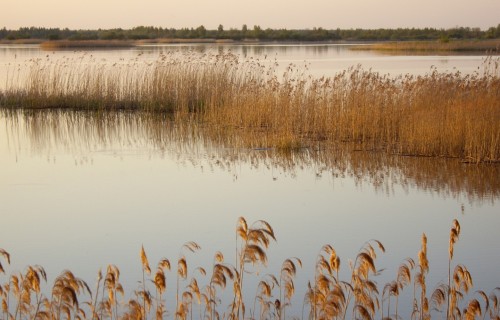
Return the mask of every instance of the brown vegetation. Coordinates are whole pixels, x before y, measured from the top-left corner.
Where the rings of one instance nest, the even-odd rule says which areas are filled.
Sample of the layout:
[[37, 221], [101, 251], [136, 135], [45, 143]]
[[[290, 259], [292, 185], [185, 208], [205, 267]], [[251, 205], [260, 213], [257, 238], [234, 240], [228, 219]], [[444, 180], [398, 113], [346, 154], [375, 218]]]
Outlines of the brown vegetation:
[[291, 150], [314, 145], [321, 141], [355, 144], [366, 150], [378, 150], [403, 155], [445, 157], [456, 157], [469, 162], [494, 162], [500, 160], [500, 69], [498, 60], [489, 59], [485, 62], [483, 74], [438, 73], [434, 70], [424, 76], [405, 75], [393, 78], [356, 67], [327, 78], [314, 79], [292, 65], [282, 75], [278, 75], [270, 61], [241, 61], [233, 54], [203, 55], [190, 53], [183, 56], [162, 54], [156, 62], [142, 62], [137, 59], [132, 62], [109, 65], [84, 60], [49, 62], [38, 60], [31, 63], [26, 82], [18, 83], [11, 81], [0, 95], [0, 107], [37, 109], [58, 108], [101, 110], [132, 109], [168, 113], [178, 122], [194, 121], [217, 134], [220, 141], [240, 139], [247, 147], [257, 148], [268, 147]]
[[133, 41], [117, 40], [78, 40], [55, 40], [51, 41], [45, 41], [40, 43], [40, 47], [45, 50], [68, 49], [81, 49], [104, 48], [122, 48], [133, 47], [134, 45]]
[[349, 49], [354, 50], [368, 50], [389, 51], [432, 52], [488, 52], [492, 54], [500, 54], [500, 40], [496, 39], [494, 40], [474, 40], [434, 41], [410, 41], [388, 42], [382, 42], [366, 45], [350, 46]]
[[[377, 251], [385, 252], [384, 246], [377, 239], [366, 242], [354, 260], [349, 263], [350, 279], [342, 280], [339, 276], [341, 261], [334, 248], [328, 244], [323, 246], [317, 258], [313, 280], [308, 285], [303, 308], [309, 306], [309, 319], [344, 319], [349, 316], [356, 319], [395, 319], [399, 319], [398, 298], [402, 291], [413, 283], [413, 308], [410, 313], [403, 316], [408, 319], [431, 319], [429, 303], [434, 306], [434, 311], [446, 313], [445, 319], [452, 319], [499, 318], [499, 288], [494, 289], [489, 296], [482, 290], [476, 291], [477, 298], [473, 297], [462, 303], [473, 286], [472, 277], [464, 265], [456, 265], [451, 275], [451, 265], [454, 245], [460, 233], [460, 224], [454, 219], [450, 234], [450, 277], [447, 284], [440, 283], [432, 294], [429, 302], [427, 295], [426, 275], [429, 269], [427, 257], [427, 237], [422, 235], [422, 248], [418, 254], [418, 265], [409, 257], [399, 267], [396, 279], [386, 284], [381, 292], [374, 278], [381, 272], [376, 266]], [[91, 291], [87, 283], [67, 270], [55, 279], [50, 296], [46, 296], [41, 289], [42, 283], [47, 281], [45, 270], [40, 266], [28, 266], [25, 272], [10, 275], [0, 284], [1, 314], [4, 319], [93, 319], [135, 319], [140, 320], [149, 318], [164, 319], [166, 315], [166, 301], [162, 296], [166, 289], [166, 270], [170, 270], [170, 262], [164, 258], [158, 264], [157, 271], [153, 278], [145, 250], [142, 246], [140, 253], [143, 275], [134, 297], [124, 302], [124, 290], [119, 281], [120, 271], [116, 265], [108, 265], [100, 297], [102, 275], [99, 270], [95, 292]], [[255, 299], [261, 303], [258, 314], [255, 302], [252, 310], [248, 309], [242, 296], [243, 286], [243, 275], [252, 276], [254, 272], [245, 268], [245, 264], [264, 265], [268, 259], [266, 249], [275, 236], [272, 227], [265, 221], [259, 221], [249, 226], [244, 218], [239, 218], [237, 228], [236, 265], [225, 262], [222, 253], [217, 252], [214, 258], [212, 274], [207, 276], [204, 270], [200, 274], [208, 280], [206, 286], [200, 288], [192, 272], [190, 281], [177, 296], [175, 319], [240, 319], [247, 319], [244, 314], [250, 314], [250, 319], [285, 319], [285, 306], [290, 305], [294, 290], [294, 277], [302, 262], [297, 258], [285, 259], [278, 277], [268, 273], [259, 283]], [[216, 286], [221, 290], [225, 290], [229, 281], [233, 283], [233, 301], [222, 315], [220, 304], [222, 300], [217, 295]], [[181, 254], [178, 263], [177, 278], [189, 279], [186, 257]], [[0, 249], [0, 261], [10, 263], [10, 256], [7, 251]], [[184, 247], [193, 252], [201, 248], [193, 242], [188, 242]], [[193, 301], [198, 301], [199, 316], [193, 314]], [[391, 310], [391, 296], [395, 297], [395, 306]], [[443, 304], [447, 304], [446, 312], [439, 310]], [[0, 263], [0, 275], [6, 272]], [[387, 302], [387, 313], [383, 308]]]

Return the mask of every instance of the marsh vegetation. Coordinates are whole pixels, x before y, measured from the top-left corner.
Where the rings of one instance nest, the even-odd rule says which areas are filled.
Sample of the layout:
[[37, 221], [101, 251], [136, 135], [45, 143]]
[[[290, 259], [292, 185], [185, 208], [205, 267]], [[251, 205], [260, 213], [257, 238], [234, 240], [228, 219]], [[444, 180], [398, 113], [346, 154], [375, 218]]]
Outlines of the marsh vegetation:
[[0, 107], [10, 109], [135, 110], [167, 115], [179, 123], [189, 121], [216, 132], [220, 140], [231, 141], [252, 148], [275, 148], [289, 150], [311, 147], [322, 141], [353, 144], [364, 150], [373, 150], [402, 155], [444, 157], [453, 157], [469, 162], [497, 162], [500, 158], [500, 74], [499, 61], [491, 58], [484, 61], [483, 72], [465, 76], [460, 73], [440, 73], [434, 70], [423, 76], [404, 75], [393, 77], [366, 70], [359, 66], [350, 68], [331, 77], [314, 78], [307, 74], [307, 67], [289, 65], [282, 74], [276, 73], [276, 61], [252, 59], [241, 61], [238, 56], [227, 52], [218, 54], [185, 53], [181, 54], [161, 54], [156, 61], [141, 61], [139, 56], [132, 61], [117, 62], [111, 65], [97, 61], [88, 53], [78, 58], [52, 61], [48, 58], [32, 60], [29, 64], [27, 74], [20, 76], [17, 67], [10, 68], [5, 89], [0, 92]]
[[[194, 254], [202, 248], [195, 242], [187, 242], [182, 246], [177, 260], [162, 258], [152, 270], [144, 246], [139, 251], [142, 277], [133, 292], [127, 291], [120, 282], [120, 268], [110, 263], [103, 271], [98, 271], [96, 283], [92, 290], [88, 283], [68, 270], [57, 276], [48, 291], [42, 289], [47, 279], [46, 269], [38, 265], [27, 266], [24, 271], [5, 275], [5, 270], [10, 263], [10, 253], [0, 248], [0, 274], [3, 278], [0, 287], [3, 319], [162, 319], [166, 318], [185, 319], [282, 319], [292, 318], [313, 319], [400, 319], [430, 319], [434, 317], [449, 319], [498, 319], [500, 315], [499, 301], [500, 289], [496, 288], [490, 294], [479, 289], [473, 293], [473, 278], [466, 266], [454, 261], [454, 251], [461, 233], [461, 226], [457, 220], [453, 220], [449, 238], [446, 281], [430, 284], [426, 278], [431, 265], [427, 256], [427, 238], [424, 232], [421, 238], [421, 247], [415, 258], [409, 257], [403, 259], [393, 280], [383, 285], [375, 281], [382, 271], [377, 264], [377, 256], [386, 252], [383, 244], [377, 240], [370, 240], [364, 243], [354, 259], [343, 263], [332, 244], [326, 244], [319, 250], [315, 263], [314, 274], [310, 275], [306, 293], [303, 299], [302, 314], [286, 314], [295, 291], [295, 275], [301, 271], [302, 261], [297, 256], [285, 259], [278, 274], [261, 274], [254, 271], [265, 269], [268, 259], [267, 248], [277, 240], [272, 227], [262, 219], [250, 224], [241, 216], [236, 225], [236, 255], [234, 264], [226, 260], [223, 253], [217, 251], [209, 267], [188, 265], [188, 253]], [[413, 308], [405, 313], [398, 310], [399, 300], [404, 290], [410, 292]], [[248, 281], [258, 282], [256, 296], [245, 297], [244, 284]], [[175, 290], [175, 301], [169, 301], [165, 296], [168, 282], [170, 290]], [[349, 276], [344, 279], [339, 275], [340, 267], [349, 269]]]
[[[312, 78], [306, 68], [291, 65], [281, 74], [272, 60], [242, 59], [224, 51], [218, 55], [193, 53], [163, 54], [156, 61], [137, 59], [107, 63], [88, 53], [78, 58], [31, 60], [26, 73], [16, 65], [9, 67], [7, 81], [0, 95], [0, 125], [6, 128], [7, 170], [14, 172], [4, 190], [3, 209], [5, 225], [24, 225], [23, 230], [7, 230], [7, 240], [15, 240], [7, 251], [18, 252], [17, 243], [36, 241], [23, 234], [40, 221], [41, 212], [64, 211], [60, 220], [47, 219], [47, 224], [57, 225], [58, 230], [49, 229], [59, 243], [66, 234], [87, 234], [85, 227], [73, 229], [74, 222], [67, 212], [89, 213], [75, 204], [102, 197], [110, 206], [109, 224], [101, 219], [107, 210], [98, 200], [94, 211], [99, 218], [90, 222], [94, 235], [122, 228], [118, 221], [125, 215], [137, 215], [135, 209], [153, 211], [160, 207], [162, 212], [152, 219], [142, 215], [129, 233], [136, 232], [136, 225], [143, 224], [146, 231], [135, 238], [144, 239], [154, 232], [171, 242], [187, 236], [188, 229], [199, 230], [194, 224], [175, 235], [163, 228], [172, 221], [180, 221], [164, 212], [183, 211], [153, 197], [165, 198], [166, 182], [150, 185], [152, 178], [143, 171], [150, 163], [136, 167], [127, 164], [116, 176], [134, 176], [111, 185], [91, 178], [93, 193], [78, 192], [53, 175], [65, 166], [55, 166], [54, 145], [69, 149], [72, 156], [78, 148], [114, 153], [113, 144], [142, 144], [160, 153], [171, 147], [191, 151], [204, 148], [214, 151], [187, 159], [193, 163], [207, 157], [209, 165], [230, 170], [243, 161], [253, 167], [282, 168], [291, 175], [302, 167], [312, 167], [311, 176], [352, 177], [355, 184], [367, 181], [383, 192], [391, 192], [387, 181], [395, 181], [407, 192], [414, 187], [456, 198], [466, 193], [469, 200], [491, 201], [493, 208], [500, 192], [498, 165], [489, 163], [499, 160], [499, 77], [497, 60], [488, 59], [483, 71], [468, 75], [431, 71], [428, 75], [389, 77], [356, 66], [333, 77]], [[276, 257], [270, 250], [281, 237], [263, 220], [250, 225], [242, 217], [236, 222], [235, 247], [196, 264], [191, 261], [204, 250], [195, 242], [188, 242], [151, 265], [149, 246], [134, 245], [139, 255], [135, 282], [125, 282], [123, 271], [133, 263], [110, 264], [98, 272], [95, 284], [66, 270], [50, 281], [51, 271], [35, 264], [0, 276], [1, 320], [46, 319], [144, 319], [148, 318], [269, 319], [308, 318], [312, 319], [485, 318], [498, 319], [498, 289], [473, 292], [471, 272], [455, 261], [461, 228], [457, 221], [452, 222], [447, 253], [429, 262], [426, 236], [422, 236], [421, 250], [408, 250], [412, 258], [399, 257], [401, 265], [378, 266], [385, 247], [379, 241], [369, 240], [349, 262], [330, 243], [312, 250], [320, 250], [316, 257], [301, 258], [310, 251], [290, 242], [298, 256], [278, 260], [279, 271], [267, 272], [265, 265]], [[30, 194], [24, 183], [45, 182], [63, 187], [67, 199], [56, 201], [54, 188], [38, 197], [48, 210], [34, 201], [35, 210], [20, 204]], [[52, 167], [47, 179], [31, 178], [32, 173], [47, 170], [19, 156], [23, 151], [43, 154]], [[158, 179], [172, 181], [174, 198], [181, 195], [182, 181], [173, 179], [171, 171]], [[398, 270], [390, 281], [379, 281], [382, 266]], [[328, 240], [353, 241], [348, 234], [341, 236], [328, 229]], [[0, 250], [0, 264], [9, 272], [10, 254]], [[308, 261], [315, 271], [307, 270], [309, 281], [296, 281]], [[327, 219], [320, 214], [321, 222], [313, 225], [315, 233], [321, 224], [334, 225], [338, 216]], [[16, 168], [36, 167], [28, 173], [29, 179], [18, 179]], [[121, 255], [106, 246], [106, 257], [119, 259]], [[108, 238], [98, 236], [94, 243], [103, 248]], [[357, 222], [350, 232], [365, 236]], [[146, 202], [127, 202], [147, 193]], [[223, 219], [210, 216], [219, 231]], [[483, 249], [492, 245], [482, 238], [477, 246]], [[115, 159], [102, 173], [121, 164]], [[483, 232], [489, 223], [472, 224]], [[145, 174], [148, 185], [134, 180]], [[219, 198], [212, 192], [204, 205]], [[189, 184], [189, 199], [192, 203], [194, 186]], [[122, 186], [128, 183], [134, 185], [129, 194]], [[345, 213], [340, 206], [332, 201], [329, 205]], [[76, 169], [67, 174], [74, 183]], [[288, 221], [295, 219], [283, 207]], [[434, 219], [418, 216], [425, 224]], [[367, 225], [374, 221], [366, 217], [361, 218]], [[441, 275], [432, 279], [430, 269]], [[168, 167], [167, 161], [161, 161], [161, 168]], [[70, 207], [50, 207], [63, 205], [65, 200]], [[440, 259], [447, 269], [439, 268]], [[485, 162], [474, 166], [467, 162]], [[418, 210], [426, 210], [419, 202]], [[394, 233], [391, 225], [386, 232]]]
[[438, 52], [488, 52], [491, 54], [496, 54], [500, 53], [500, 40], [474, 41], [475, 40], [463, 41], [454, 41], [445, 40], [441, 41], [411, 41], [389, 42], [380, 42], [369, 45], [355, 46], [349, 48], [353, 50], [374, 50], [392, 52], [404, 51], [411, 52], [429, 52], [433, 53]]
[[111, 40], [94, 40], [78, 41], [60, 40], [58, 41], [45, 41], [40, 44], [40, 47], [45, 50], [71, 49], [75, 49], [76, 50], [80, 49], [105, 48], [109, 49], [118, 48], [126, 48], [134, 46], [133, 42], [129, 41]]

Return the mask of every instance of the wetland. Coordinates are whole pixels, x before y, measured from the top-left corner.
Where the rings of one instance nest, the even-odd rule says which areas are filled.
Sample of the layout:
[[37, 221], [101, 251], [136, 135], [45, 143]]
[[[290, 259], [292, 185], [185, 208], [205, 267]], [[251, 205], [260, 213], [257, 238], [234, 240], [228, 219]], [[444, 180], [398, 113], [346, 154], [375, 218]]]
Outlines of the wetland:
[[[495, 319], [500, 265], [499, 234], [500, 156], [500, 92], [498, 62], [494, 57], [478, 55], [398, 55], [352, 50], [340, 45], [309, 45], [151, 44], [138, 47], [84, 52], [42, 50], [36, 45], [3, 45], [0, 49], [0, 67], [4, 69], [0, 99], [0, 208], [2, 223], [0, 263], [7, 273], [0, 275], [5, 318], [24, 319], [35, 317], [128, 318], [268, 318], [427, 318], [457, 318], [478, 313]], [[492, 302], [487, 311], [484, 295]]]

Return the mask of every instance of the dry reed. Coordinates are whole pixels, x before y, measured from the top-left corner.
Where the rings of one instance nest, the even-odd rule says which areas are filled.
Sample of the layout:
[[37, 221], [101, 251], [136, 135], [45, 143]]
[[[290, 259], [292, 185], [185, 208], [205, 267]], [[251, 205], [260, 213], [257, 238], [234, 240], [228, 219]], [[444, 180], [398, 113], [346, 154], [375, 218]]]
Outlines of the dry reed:
[[499, 53], [500, 47], [500, 40], [454, 40], [452, 41], [410, 41], [388, 42], [382, 42], [368, 45], [354, 46], [350, 46], [349, 49], [354, 50], [372, 50], [393, 52], [398, 51], [423, 52], [482, 52]]
[[78, 49], [109, 48], [107, 49], [116, 48], [123, 48], [132, 47], [136, 45], [131, 41], [119, 40], [79, 40], [81, 41], [73, 40], [55, 40], [53, 41], [45, 41], [40, 43], [41, 49], [46, 50], [69, 49]]
[[[0, 298], [2, 302], [2, 319], [22, 320], [27, 319], [57, 320], [62, 319], [147, 319], [151, 314], [158, 319], [164, 319], [166, 311], [161, 295], [166, 289], [166, 276], [164, 271], [170, 269], [170, 262], [166, 259], [160, 260], [154, 279], [149, 279], [149, 264], [143, 247], [140, 255], [143, 273], [140, 291], [135, 291], [136, 297], [123, 303], [124, 290], [119, 281], [120, 271], [116, 265], [108, 265], [100, 299], [98, 295], [102, 278], [100, 270], [94, 296], [86, 283], [67, 270], [55, 279], [50, 296], [46, 296], [41, 289], [42, 283], [47, 281], [45, 270], [39, 266], [28, 266], [25, 272], [8, 276], [5, 283], [0, 283]], [[425, 275], [430, 268], [426, 256], [427, 238], [423, 234], [417, 274], [412, 276], [415, 265], [413, 258], [407, 258], [399, 267], [396, 280], [386, 284], [380, 294], [377, 283], [371, 278], [381, 273], [375, 266], [377, 249], [384, 253], [385, 249], [379, 241], [371, 240], [365, 244], [350, 265], [351, 277], [346, 281], [339, 279], [340, 259], [332, 245], [324, 245], [317, 258], [313, 284], [309, 283], [309, 290], [305, 297], [305, 302], [310, 305], [310, 319], [344, 319], [349, 315], [357, 319], [374, 319], [379, 311], [382, 319], [400, 319], [397, 300], [401, 290], [413, 282], [415, 287], [421, 287], [421, 296], [418, 302], [414, 291], [414, 309], [411, 313], [411, 319], [431, 319], [425, 296]], [[192, 275], [175, 313], [175, 319], [193, 319], [193, 302], [198, 301], [199, 319], [245, 319], [245, 307], [242, 296], [243, 274], [250, 270], [244, 268], [247, 263], [264, 263], [267, 258], [265, 249], [274, 237], [274, 230], [264, 221], [258, 221], [249, 227], [244, 218], [239, 218], [237, 226], [238, 237], [241, 241], [235, 267], [225, 262], [221, 252], [215, 254], [212, 272], [205, 287], [200, 287], [196, 278]], [[498, 319], [500, 291], [498, 287], [488, 295], [480, 289], [467, 301], [461, 302], [472, 288], [472, 276], [464, 265], [458, 264], [455, 268], [449, 284], [440, 283], [430, 298], [437, 311], [442, 304], [448, 304], [446, 319], [469, 319], [484, 318], [487, 314], [492, 319]], [[279, 277], [268, 274], [259, 283], [253, 309], [249, 312], [252, 319], [285, 319], [285, 306], [289, 305], [294, 291], [293, 277], [302, 263], [299, 258], [290, 258], [283, 262]], [[228, 306], [227, 313], [219, 314], [219, 301], [215, 287], [225, 289], [229, 280], [233, 282], [233, 295], [235, 300]], [[182, 250], [178, 264], [177, 277], [187, 278], [187, 265]], [[450, 238], [450, 263], [452, 256], [452, 248], [456, 242], [459, 231], [458, 221], [454, 220]], [[390, 296], [396, 296], [395, 315], [390, 315]], [[200, 248], [196, 243], [188, 242], [183, 248], [193, 252]], [[7, 251], [0, 249], [0, 257], [9, 264], [10, 256]], [[151, 285], [156, 288], [158, 294], [154, 298], [149, 292]], [[388, 313], [384, 316], [383, 301], [388, 300]], [[256, 301], [261, 303], [260, 312], [256, 315]], [[200, 272], [201, 276], [206, 277], [205, 272]], [[280, 292], [274, 292], [277, 286]]]
[[80, 110], [115, 110], [120, 109], [143, 110], [169, 114], [178, 122], [193, 121], [213, 132], [219, 141], [239, 141], [252, 148], [275, 148], [289, 150], [313, 146], [322, 141], [354, 144], [366, 150], [376, 150], [403, 155], [442, 157], [455, 157], [470, 162], [496, 162], [500, 160], [500, 62], [491, 58], [484, 62], [484, 74], [439, 73], [435, 69], [424, 76], [405, 75], [393, 78], [355, 67], [328, 78], [313, 79], [291, 65], [279, 77], [274, 67], [257, 60], [241, 61], [230, 53], [211, 55], [189, 54], [182, 55], [161, 55], [155, 62], [141, 62], [138, 58], [132, 61], [110, 65], [97, 62], [87, 55], [77, 60], [56, 61], [32, 60], [26, 81], [19, 82], [14, 70], [5, 90], [0, 91], [0, 108], [44, 109], [65, 108]]

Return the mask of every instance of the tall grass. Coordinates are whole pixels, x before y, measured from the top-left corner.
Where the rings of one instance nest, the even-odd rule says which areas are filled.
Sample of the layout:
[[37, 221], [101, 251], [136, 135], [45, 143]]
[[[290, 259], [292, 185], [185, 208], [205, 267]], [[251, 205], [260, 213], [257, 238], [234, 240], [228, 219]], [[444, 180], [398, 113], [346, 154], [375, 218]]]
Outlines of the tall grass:
[[392, 52], [400, 51], [419, 52], [488, 52], [497, 54], [500, 49], [500, 40], [454, 40], [452, 41], [410, 41], [388, 42], [381, 42], [368, 45], [350, 46], [349, 49], [354, 50], [372, 50]]
[[[340, 279], [341, 260], [333, 246], [327, 244], [322, 247], [316, 261], [316, 266], [307, 290], [302, 308], [309, 310], [309, 319], [401, 319], [429, 319], [433, 316], [448, 319], [498, 319], [500, 315], [499, 305], [500, 291], [498, 287], [488, 294], [480, 289], [472, 296], [465, 295], [473, 288], [472, 277], [465, 265], [457, 264], [451, 274], [452, 251], [459, 234], [459, 223], [454, 219], [450, 232], [450, 271], [448, 283], [438, 283], [430, 298], [427, 298], [427, 280], [425, 276], [430, 269], [426, 251], [427, 237], [422, 235], [422, 248], [418, 253], [418, 266], [412, 258], [405, 259], [398, 270], [396, 280], [386, 283], [381, 291], [375, 279], [382, 271], [376, 267], [377, 254], [386, 252], [384, 246], [378, 240], [371, 240], [365, 243], [354, 260], [349, 263], [350, 275], [345, 279]], [[42, 293], [41, 286], [47, 281], [45, 270], [40, 266], [28, 266], [24, 272], [5, 275], [5, 269], [0, 263], [0, 280], [0, 298], [2, 302], [2, 319], [20, 320], [25, 319], [167, 319], [166, 301], [162, 299], [170, 267], [169, 259], [161, 258], [156, 274], [152, 276], [144, 246], [140, 251], [143, 278], [138, 283], [138, 290], [127, 302], [124, 297], [124, 289], [119, 281], [120, 271], [116, 265], [108, 265], [100, 297], [102, 274], [99, 270], [95, 292], [91, 291], [87, 283], [67, 270], [56, 278], [48, 295]], [[278, 275], [268, 274], [260, 279], [252, 308], [246, 305], [242, 296], [244, 274], [255, 279], [256, 274], [245, 267], [246, 263], [264, 265], [268, 258], [265, 248], [276, 239], [272, 227], [266, 222], [261, 220], [249, 226], [244, 218], [239, 218], [237, 225], [237, 253], [235, 266], [225, 261], [221, 252], [215, 253], [212, 274], [199, 273], [206, 281], [198, 282], [193, 272], [188, 274], [186, 256], [180, 255], [177, 278], [189, 279], [189, 285], [182, 286], [182, 294], [177, 296], [176, 311], [170, 314], [173, 319], [286, 319], [285, 307], [291, 304], [291, 299], [295, 291], [294, 277], [302, 265], [300, 258], [285, 259]], [[404, 312], [398, 311], [398, 297], [405, 287], [413, 287], [413, 308]], [[0, 262], [10, 264], [10, 254], [0, 248]], [[233, 290], [225, 301], [215, 287], [221, 290]], [[201, 249], [197, 244], [188, 241], [187, 246], [190, 251]], [[193, 301], [198, 301], [198, 313], [194, 314]], [[226, 310], [221, 305], [223, 301], [228, 303]], [[447, 305], [446, 311], [441, 310], [441, 305]], [[261, 304], [257, 313], [257, 300]], [[197, 283], [207, 283], [203, 288]], [[394, 306], [390, 297], [395, 297]]]
[[123, 48], [132, 47], [136, 45], [131, 41], [121, 40], [84, 40], [80, 41], [72, 40], [55, 40], [53, 41], [45, 41], [40, 43], [40, 47], [44, 50], [72, 49], [82, 49], [105, 48], [111, 49], [114, 48]]
[[[41, 60], [32, 61], [26, 81], [10, 81], [0, 95], [0, 107], [37, 109], [60, 108], [102, 110], [131, 109], [168, 113], [177, 121], [194, 121], [216, 133], [221, 140], [242, 139], [247, 147], [271, 147], [290, 150], [314, 145], [319, 141], [327, 141], [357, 144], [360, 148], [414, 156], [454, 157], [471, 162], [495, 162], [500, 160], [500, 61], [489, 58], [484, 65], [485, 72], [481, 74], [440, 73], [433, 69], [424, 76], [403, 75], [392, 77], [354, 67], [332, 77], [312, 78], [306, 72], [291, 65], [283, 74], [278, 74], [271, 61], [248, 60], [241, 62], [238, 57], [228, 53], [213, 55], [190, 54], [180, 55], [162, 55], [154, 62], [144, 62], [138, 58], [132, 61], [109, 65], [83, 57], [78, 60], [64, 60], [56, 62]], [[14, 72], [10, 79], [18, 79]]]

